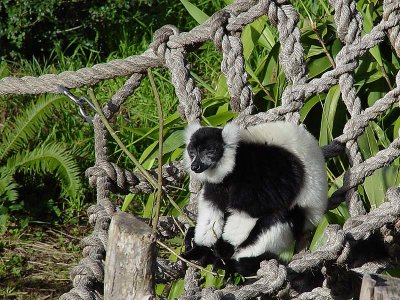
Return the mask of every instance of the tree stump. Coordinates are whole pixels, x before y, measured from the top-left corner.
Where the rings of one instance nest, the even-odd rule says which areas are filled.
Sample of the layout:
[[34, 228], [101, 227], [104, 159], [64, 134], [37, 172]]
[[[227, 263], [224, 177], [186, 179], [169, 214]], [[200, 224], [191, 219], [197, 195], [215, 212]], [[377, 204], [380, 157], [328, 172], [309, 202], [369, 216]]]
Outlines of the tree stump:
[[104, 294], [105, 300], [148, 300], [155, 299], [154, 290], [154, 277], [156, 258], [156, 237], [154, 232], [149, 226], [130, 214], [123, 212], [117, 212], [113, 217], [110, 225], [105, 266]]
[[377, 274], [365, 274], [363, 278], [359, 300], [389, 300], [400, 299], [400, 279], [388, 276]]

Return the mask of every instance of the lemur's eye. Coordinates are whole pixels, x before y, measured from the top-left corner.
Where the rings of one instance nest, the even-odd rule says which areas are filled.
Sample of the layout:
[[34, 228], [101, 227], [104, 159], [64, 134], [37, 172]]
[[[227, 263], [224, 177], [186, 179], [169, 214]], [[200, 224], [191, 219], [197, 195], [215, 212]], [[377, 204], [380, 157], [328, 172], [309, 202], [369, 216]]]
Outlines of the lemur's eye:
[[196, 157], [195, 156], [196, 154], [194, 150], [189, 150], [188, 153], [190, 158]]
[[207, 153], [214, 153], [215, 151], [215, 147], [214, 147], [211, 145], [210, 145], [206, 147], [205, 150]]

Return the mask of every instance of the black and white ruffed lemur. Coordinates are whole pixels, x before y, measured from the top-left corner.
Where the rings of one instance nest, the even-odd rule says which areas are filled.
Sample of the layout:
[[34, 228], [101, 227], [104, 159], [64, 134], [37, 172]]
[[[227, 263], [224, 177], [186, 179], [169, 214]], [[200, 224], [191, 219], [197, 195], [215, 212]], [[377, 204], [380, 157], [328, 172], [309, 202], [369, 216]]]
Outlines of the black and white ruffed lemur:
[[228, 123], [224, 128], [212, 127], [202, 127], [198, 124], [189, 124], [185, 132], [186, 146], [185, 163], [191, 175], [203, 183], [198, 200], [198, 214], [196, 226], [187, 232], [187, 248], [183, 256], [188, 259], [200, 260], [205, 264], [211, 263], [226, 268], [230, 273], [237, 272], [245, 276], [253, 275], [257, 271], [262, 260], [276, 257], [287, 248], [306, 231], [318, 224], [327, 207], [327, 182], [324, 157], [316, 139], [303, 127], [291, 123], [278, 121], [241, 129], [233, 123]]

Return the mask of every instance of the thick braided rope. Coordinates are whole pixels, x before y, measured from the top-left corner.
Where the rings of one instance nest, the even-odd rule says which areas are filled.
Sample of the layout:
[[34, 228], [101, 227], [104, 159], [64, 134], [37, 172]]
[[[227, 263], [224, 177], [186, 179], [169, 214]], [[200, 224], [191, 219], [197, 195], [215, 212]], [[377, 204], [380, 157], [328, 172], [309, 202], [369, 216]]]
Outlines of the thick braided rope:
[[227, 84], [231, 98], [231, 106], [232, 110], [239, 112], [246, 110], [245, 114], [250, 114], [254, 110], [253, 101], [253, 93], [250, 85], [247, 80], [247, 74], [245, 70], [245, 62], [243, 54], [243, 46], [240, 37], [240, 32], [226, 31], [226, 25], [230, 16], [227, 12], [221, 10], [221, 23], [214, 23], [215, 28], [211, 29], [214, 31], [214, 42], [217, 48], [222, 51], [223, 57], [221, 64], [221, 70], [227, 80]]
[[286, 268], [275, 260], [268, 261], [265, 261], [260, 264], [260, 268], [257, 273], [260, 278], [254, 283], [242, 287], [232, 286], [228, 286], [221, 290], [217, 291], [211, 288], [203, 290], [201, 299], [206, 300], [214, 300], [225, 299], [224, 296], [229, 295], [230, 299], [240, 299], [244, 300], [253, 299], [261, 295], [272, 295], [284, 285], [286, 278]]
[[[343, 74], [354, 71], [357, 65], [354, 61], [361, 56], [367, 51], [381, 42], [384, 38], [387, 30], [394, 27], [400, 23], [400, 16], [399, 14], [389, 20], [383, 20], [376, 26], [372, 29], [370, 33], [366, 34], [362, 37], [360, 42], [354, 45], [345, 45], [337, 55], [337, 58], [346, 62], [332, 70], [325, 73], [319, 78], [315, 78], [310, 81], [303, 84], [299, 84], [291, 88], [291, 92], [296, 99], [306, 98], [317, 94], [325, 92], [338, 83], [339, 77]], [[234, 121], [245, 127], [263, 123], [279, 120], [283, 120], [286, 114], [299, 110], [301, 107], [301, 102], [292, 102], [290, 106], [281, 106], [250, 116], [240, 116]]]
[[[349, 218], [346, 222], [343, 229], [338, 225], [329, 225], [325, 231], [325, 236], [326, 240], [325, 244], [316, 251], [312, 253], [309, 251], [295, 255], [287, 267], [278, 264], [275, 260], [265, 261], [261, 263], [261, 267], [257, 274], [261, 278], [254, 283], [243, 287], [229, 286], [221, 290], [217, 291], [211, 288], [203, 290], [201, 294], [193, 295], [193, 299], [217, 300], [224, 299], [254, 299], [261, 295], [276, 293], [285, 286], [286, 281], [289, 280], [288, 275], [289, 271], [293, 273], [291, 277], [295, 278], [297, 273], [300, 275], [306, 271], [320, 269], [329, 262], [334, 262], [338, 264], [344, 264], [350, 253], [351, 249], [346, 249], [349, 240], [352, 242], [367, 239], [372, 233], [380, 230], [386, 224], [392, 224], [400, 220], [400, 188], [392, 188], [387, 191], [386, 197], [388, 201], [383, 204], [366, 215], [361, 215]], [[328, 287], [320, 287], [311, 291], [296, 296], [296, 299], [334, 299]], [[366, 272], [379, 269], [385, 266], [385, 264], [377, 263], [363, 265], [363, 270], [359, 269], [357, 270]]]
[[[277, 26], [279, 34], [279, 40], [282, 46], [282, 50], [279, 56], [283, 69], [287, 78], [293, 85], [302, 84], [305, 82], [306, 74], [304, 60], [304, 50], [300, 43], [300, 31], [297, 26], [298, 18], [298, 14], [291, 5], [286, 5], [287, 1], [271, 1], [265, 0], [260, 2], [246, 12], [238, 16], [235, 21], [230, 22], [226, 28], [229, 30], [239, 30], [239, 24], [244, 25], [249, 19], [253, 20], [253, 15], [262, 10], [268, 16], [273, 25]], [[292, 86], [289, 85], [284, 91], [282, 97], [282, 108], [287, 111], [284, 114], [287, 121], [298, 123], [299, 119], [298, 112], [302, 105], [304, 98], [301, 94], [297, 94], [292, 93]], [[242, 114], [236, 122], [244, 126], [249, 125], [245, 122], [241, 122], [241, 117], [245, 118], [247, 114]]]
[[[330, 0], [330, 4], [334, 6], [335, 12], [334, 18], [337, 28], [337, 32], [340, 39], [345, 45], [355, 44], [359, 43], [361, 39], [362, 21], [361, 15], [356, 9], [356, 2], [352, 0], [339, 1], [335, 0]], [[339, 84], [342, 98], [351, 117], [358, 116], [361, 112], [361, 101], [359, 97], [357, 97], [352, 74], [348, 72], [343, 74], [339, 78]], [[346, 200], [348, 207], [351, 216], [362, 214], [366, 212], [361, 201], [357, 189], [349, 189], [346, 194]], [[346, 143], [346, 149], [350, 164], [352, 166], [362, 163], [362, 158], [356, 140], [352, 139]], [[335, 61], [337, 66], [340, 66], [349, 62], [338, 56]]]
[[[109, 192], [112, 188], [110, 180], [108, 176], [96, 176], [97, 204], [89, 207], [88, 211], [90, 224], [94, 224], [94, 229], [91, 235], [85, 238], [80, 242], [83, 247], [83, 258], [75, 268], [71, 272], [71, 276], [74, 288], [69, 292], [62, 295], [59, 300], [83, 299], [82, 300], [100, 299], [99, 295], [95, 288], [97, 285], [102, 283], [104, 278], [104, 261], [107, 244], [108, 234], [108, 229], [112, 216], [115, 211], [115, 207], [109, 199]], [[119, 106], [126, 98], [132, 94], [141, 81], [142, 76], [133, 75], [115, 94], [106, 106], [105, 111], [110, 119], [115, 112], [119, 110]], [[96, 164], [100, 164], [108, 159], [107, 154], [107, 132], [98, 115], [96, 115], [93, 120], [95, 139], [95, 152]]]
[[[383, 14], [383, 18], [386, 20], [390, 20], [390, 19], [398, 17], [400, 13], [400, 2], [396, 0], [384, 0], [383, 5], [384, 10]], [[400, 24], [398, 24], [398, 25], [388, 30], [389, 39], [398, 56], [400, 57]]]
[[[135, 173], [121, 168], [115, 164], [108, 161], [101, 161], [86, 171], [86, 175], [89, 179], [90, 185], [95, 186], [97, 182], [97, 177], [108, 177], [112, 182], [111, 190], [116, 193], [123, 194], [133, 193], [134, 194], [148, 194], [154, 192], [154, 189], [145, 177], [139, 172]], [[173, 162], [163, 166], [162, 169], [163, 185], [167, 191], [174, 187], [178, 187], [186, 175], [186, 173], [181, 162]], [[157, 169], [149, 171], [155, 180], [157, 179]]]
[[[124, 76], [136, 73], [145, 73], [148, 68], [162, 67], [164, 59], [157, 55], [151, 47], [142, 54], [131, 56], [125, 59], [121, 59], [113, 60], [107, 63], [98, 64], [89, 68], [85, 68], [75, 71], [68, 71], [57, 74], [49, 74], [37, 77], [27, 76], [21, 78], [11, 77], [7, 77], [0, 80], [0, 95], [13, 94], [29, 94], [52, 93], [59, 93], [58, 85], [62, 85], [68, 88], [76, 88], [85, 85], [90, 86], [95, 84], [102, 80], [113, 78], [119, 76]], [[212, 25], [211, 23], [216, 21], [215, 17], [194, 28], [191, 32], [178, 34], [167, 43], [170, 49], [190, 47], [198, 46], [207, 40], [212, 39], [213, 34], [210, 29]], [[224, 10], [228, 11], [234, 15], [238, 15], [253, 6], [257, 1], [240, 0], [228, 6]], [[251, 18], [246, 18], [247, 22], [251, 22], [262, 15], [262, 11], [257, 13], [253, 14]], [[241, 24], [242, 27], [246, 24]]]
[[369, 237], [371, 233], [375, 232], [381, 228], [386, 224], [393, 223], [400, 219], [400, 188], [392, 188], [387, 191], [386, 195], [387, 201], [377, 208], [365, 215], [361, 215], [349, 218], [345, 223], [342, 230], [339, 225], [328, 225], [325, 235], [327, 240], [324, 246], [312, 253], [308, 252], [300, 254], [294, 256], [293, 260], [289, 263], [288, 267], [292, 270], [298, 273], [302, 273], [306, 270], [314, 269], [319, 269], [322, 265], [328, 261], [335, 261], [339, 263], [344, 263], [350, 253], [344, 247], [347, 240], [355, 241], [359, 240], [363, 240]]
[[[332, 196], [330, 200], [330, 208], [332, 209], [341, 203], [341, 195], [361, 184], [367, 176], [371, 175], [374, 171], [390, 163], [400, 155], [400, 138], [396, 138], [389, 146], [389, 147], [380, 151], [374, 156], [361, 163], [352, 167], [346, 171], [343, 186], [336, 191]], [[349, 120], [345, 127], [343, 135], [337, 138], [343, 142], [349, 140], [347, 128], [351, 128], [351, 139], [355, 139], [363, 133], [365, 127], [368, 126], [369, 122], [378, 116], [384, 111], [396, 102], [399, 102], [400, 90], [400, 70], [396, 77], [397, 87], [382, 98], [375, 102], [373, 106], [368, 108], [357, 116]]]

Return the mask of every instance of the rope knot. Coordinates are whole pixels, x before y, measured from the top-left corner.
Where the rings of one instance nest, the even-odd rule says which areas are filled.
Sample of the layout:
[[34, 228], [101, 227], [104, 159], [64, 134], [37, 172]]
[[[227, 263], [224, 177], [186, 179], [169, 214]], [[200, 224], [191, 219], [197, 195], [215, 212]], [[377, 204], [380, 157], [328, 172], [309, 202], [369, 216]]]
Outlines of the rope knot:
[[266, 281], [270, 283], [270, 287], [277, 288], [278, 288], [283, 285], [284, 282], [286, 278], [287, 274], [286, 268], [282, 265], [279, 264], [277, 260], [273, 259], [272, 260], [264, 261], [260, 263], [260, 268], [257, 272], [258, 276], [263, 278], [267, 280]]
[[[178, 35], [179, 35], [179, 31], [178, 28], [172, 25], [165, 25], [154, 32], [153, 42], [150, 44], [149, 48], [151, 48], [158, 56], [164, 60], [165, 60], [165, 53], [169, 45], [167, 45], [168, 41], [169, 41], [171, 36]], [[178, 47], [173, 47], [176, 48]]]
[[226, 28], [229, 22], [229, 18], [231, 17], [231, 13], [225, 10], [223, 10], [214, 14], [212, 19], [210, 28], [211, 36], [217, 49], [221, 51], [222, 49], [222, 41], [224, 36], [228, 34], [228, 30]]
[[90, 186], [96, 186], [96, 182], [98, 177], [107, 177], [113, 180], [115, 180], [117, 175], [115, 170], [112, 165], [112, 163], [106, 161], [102, 161], [93, 166], [94, 167], [89, 167], [85, 172], [85, 176], [88, 177]]

